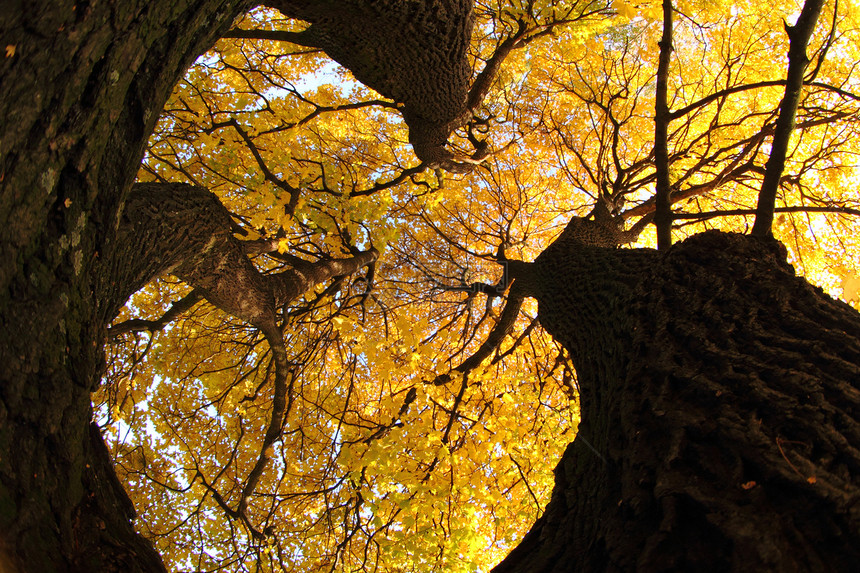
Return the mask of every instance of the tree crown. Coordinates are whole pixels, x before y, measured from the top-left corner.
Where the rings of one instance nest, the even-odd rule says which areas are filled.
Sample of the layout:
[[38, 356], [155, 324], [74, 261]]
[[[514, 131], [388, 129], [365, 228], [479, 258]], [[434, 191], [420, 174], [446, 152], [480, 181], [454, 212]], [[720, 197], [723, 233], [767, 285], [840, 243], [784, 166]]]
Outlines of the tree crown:
[[[254, 564], [305, 570], [476, 570], [495, 564], [540, 513], [551, 491], [553, 466], [576, 431], [578, 388], [568, 355], [538, 326], [536, 304], [517, 289], [517, 261], [533, 261], [576, 216], [606, 222], [641, 249], [657, 245], [652, 225], [658, 176], [654, 131], [662, 15], [658, 5], [512, 1], [459, 6], [468, 39], [453, 56], [459, 116], [442, 120], [444, 136], [420, 134], [419, 105], [391, 82], [386, 58], [372, 77], [348, 60], [356, 75], [327, 59], [340, 53], [330, 38], [341, 24], [306, 10], [306, 2], [274, 3], [246, 14], [231, 34], [195, 63], [177, 87], [150, 142], [138, 179], [147, 182], [182, 182], [209, 189], [232, 215], [232, 236], [266, 278], [375, 250], [381, 254], [370, 271], [355, 269], [314, 282], [299, 295], [279, 302], [276, 318], [289, 365], [292, 406], [271, 441], [262, 438], [273, 418], [273, 349], [247, 319], [202, 301], [190, 285], [168, 275], [137, 292], [114, 324], [104, 385], [94, 399], [120, 471], [140, 512], [138, 525], [176, 568], [250, 570]], [[675, 3], [674, 32], [666, 82], [668, 114], [666, 149], [673, 239], [711, 228], [746, 231], [752, 223], [785, 88], [788, 42], [782, 22], [796, 18], [796, 5]], [[810, 42], [808, 66], [777, 197], [773, 234], [788, 246], [794, 265], [810, 279], [858, 304], [857, 168], [860, 92], [857, 9], [827, 6]], [[355, 27], [366, 13], [347, 13], [355, 36], [374, 30], [389, 55], [405, 40], [382, 29]], [[465, 170], [426, 157], [420, 148], [430, 140], [451, 159], [476, 158]], [[404, 78], [411, 86], [437, 70], [426, 61]], [[249, 489], [248, 478], [259, 467], [258, 481]]]

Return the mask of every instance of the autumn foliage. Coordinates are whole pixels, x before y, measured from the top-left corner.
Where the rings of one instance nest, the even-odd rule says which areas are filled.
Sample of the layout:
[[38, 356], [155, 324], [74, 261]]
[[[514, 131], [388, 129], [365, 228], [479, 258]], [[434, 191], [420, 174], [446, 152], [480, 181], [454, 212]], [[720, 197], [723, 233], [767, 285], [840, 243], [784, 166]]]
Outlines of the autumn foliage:
[[[137, 529], [154, 542], [171, 570], [182, 571], [487, 571], [505, 556], [540, 514], [552, 491], [554, 466], [577, 432], [577, 379], [565, 350], [538, 325], [535, 301], [527, 299], [499, 345], [482, 346], [503, 318], [510, 291], [507, 260], [532, 261], [558, 235], [572, 215], [587, 215], [597, 203], [630, 226], [649, 223], [655, 212], [655, 88], [664, 15], [660, 4], [503, 0], [475, 4], [469, 63], [475, 77], [503, 42], [528, 28], [533, 36], [509, 53], [472, 120], [452, 134], [448, 146], [467, 157], [481, 141], [489, 153], [467, 173], [451, 173], [419, 162], [397, 103], [364, 86], [319, 50], [271, 39], [225, 38], [195, 62], [174, 92], [149, 143], [139, 181], [184, 182], [211, 190], [232, 214], [238, 240], [277, 240], [277, 250], [254, 256], [261, 273], [276, 273], [308, 262], [344, 258], [374, 246], [381, 254], [375, 266], [322, 283], [277, 310], [290, 366], [291, 406], [244, 512], [236, 512], [271, 418], [274, 370], [271, 347], [258, 329], [210, 305], [178, 278], [165, 276], [135, 293], [109, 332], [107, 373], [93, 402], [119, 474], [138, 510]], [[750, 230], [785, 85], [788, 42], [782, 23], [797, 18], [798, 3], [718, 3], [676, 2], [667, 79], [667, 154], [674, 241], [707, 229]], [[858, 159], [860, 152], [860, 8], [851, 1], [826, 4], [808, 49], [809, 62], [778, 195], [773, 234], [787, 245], [794, 266], [811, 281], [860, 308]], [[300, 32], [307, 24], [261, 7], [233, 24], [236, 29]], [[657, 246], [653, 225], [640, 235], [638, 246]]]

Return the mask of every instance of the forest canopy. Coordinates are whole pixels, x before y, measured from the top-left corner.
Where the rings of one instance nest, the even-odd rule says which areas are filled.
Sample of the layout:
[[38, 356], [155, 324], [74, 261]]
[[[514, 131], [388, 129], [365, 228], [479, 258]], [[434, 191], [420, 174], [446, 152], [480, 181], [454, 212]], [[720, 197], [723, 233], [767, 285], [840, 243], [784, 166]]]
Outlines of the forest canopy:
[[[473, 80], [506, 49], [492, 84], [446, 142], [462, 169], [420, 158], [402, 104], [366, 86], [319, 48], [291, 42], [309, 23], [260, 7], [234, 22], [235, 37], [224, 38], [196, 61], [175, 89], [149, 142], [138, 181], [189, 184], [211, 190], [232, 215], [235, 238], [277, 246], [254, 254], [254, 266], [265, 276], [377, 249], [378, 260], [352, 274], [330, 277], [277, 309], [287, 355], [290, 401], [276, 440], [260, 450], [273, 415], [274, 351], [258, 328], [207, 303], [192, 287], [172, 275], [153, 282], [135, 294], [109, 330], [108, 370], [93, 403], [120, 477], [137, 508], [137, 530], [153, 541], [171, 570], [419, 571], [486, 571], [503, 558], [540, 515], [552, 491], [554, 466], [578, 431], [578, 384], [569, 356], [539, 325], [534, 300], [512, 302], [508, 261], [533, 261], [572, 219], [603, 209], [641, 233], [633, 248], [655, 247], [655, 108], [665, 14], [660, 3], [501, 0], [475, 3], [473, 30], [465, 53]], [[674, 3], [672, 44], [666, 76], [668, 169], [674, 242], [707, 229], [749, 232], [785, 88], [789, 44], [784, 25], [798, 19], [799, 2], [690, 2]], [[860, 309], [860, 195], [857, 190], [860, 144], [860, 6], [846, 0], [825, 5], [807, 50], [809, 61], [778, 192], [773, 235], [788, 247], [790, 262], [811, 282]], [[249, 475], [262, 471], [249, 489]]]

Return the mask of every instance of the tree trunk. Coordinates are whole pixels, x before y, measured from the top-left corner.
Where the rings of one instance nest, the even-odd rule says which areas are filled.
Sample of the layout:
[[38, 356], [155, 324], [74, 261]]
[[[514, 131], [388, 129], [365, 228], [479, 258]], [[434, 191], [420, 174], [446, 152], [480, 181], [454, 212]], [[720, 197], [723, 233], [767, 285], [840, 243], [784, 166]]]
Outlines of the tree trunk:
[[709, 232], [693, 237], [663, 253], [553, 245], [536, 260], [530, 282], [544, 327], [569, 350], [577, 370], [582, 402], [582, 420], [577, 437], [557, 467], [554, 493], [544, 515], [494, 572], [717, 571], [856, 571], [860, 553], [860, 314], [794, 275], [782, 246], [773, 240]]
[[[473, 0], [427, 0], [404, 2], [400, 0], [326, 0], [314, 2], [303, 0], [266, 0], [264, 4], [292, 17], [312, 23], [303, 33], [289, 33], [289, 40], [299, 44], [324, 50], [328, 56], [350, 70], [359, 81], [398, 103], [404, 119], [409, 128], [409, 140], [417, 157], [431, 167], [439, 167], [456, 172], [469, 171], [486, 156], [486, 149], [478, 149], [472, 158], [458, 157], [446, 147], [451, 134], [469, 121], [486, 93], [472, 93], [470, 82], [472, 72], [467, 58], [474, 24]], [[491, 74], [482, 74], [482, 81], [488, 86], [498, 69]]]
[[76, 3], [71, 1], [44, 0], [0, 10], [0, 33], [7, 49], [0, 61], [0, 231], [0, 465], [0, 571], [163, 571], [160, 559], [149, 544], [135, 534], [130, 519], [134, 512], [114, 474], [104, 445], [91, 423], [90, 395], [102, 374], [102, 348], [107, 322], [120, 297], [128, 296], [131, 286], [117, 283], [104, 259], [114, 243], [118, 210], [139, 166], [146, 141], [173, 86], [196, 56], [209, 47], [249, 3], [243, 0], [132, 0]]
[[[726, 570], [846, 570], [860, 561], [858, 478], [860, 471], [860, 390], [860, 317], [795, 277], [772, 242], [707, 233], [657, 256], [645, 251], [552, 248], [534, 265], [534, 288], [544, 325], [570, 350], [578, 371], [584, 409], [580, 432], [557, 469], [557, 488], [546, 513], [498, 571]], [[118, 213], [139, 165], [146, 140], [174, 84], [194, 58], [205, 50], [250, 3], [243, 0], [106, 0], [99, 2], [40, 0], [0, 12], [0, 33], [7, 48], [0, 62], [0, 446], [0, 571], [162, 571], [158, 555], [131, 528], [132, 508], [112, 470], [105, 446], [91, 422], [90, 394], [102, 374], [101, 349], [108, 320], [133, 287], [114, 273]]]

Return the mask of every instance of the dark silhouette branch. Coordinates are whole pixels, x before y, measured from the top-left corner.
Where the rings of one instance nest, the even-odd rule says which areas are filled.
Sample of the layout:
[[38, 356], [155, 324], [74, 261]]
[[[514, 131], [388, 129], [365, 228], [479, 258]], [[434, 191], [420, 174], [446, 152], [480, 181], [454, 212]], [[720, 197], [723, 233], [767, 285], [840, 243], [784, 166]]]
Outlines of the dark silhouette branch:
[[282, 41], [309, 47], [317, 47], [309, 44], [310, 40], [304, 32], [299, 32], [276, 30], [250, 30], [234, 28], [225, 33], [222, 37], [232, 39], [250, 39], [263, 40]]
[[326, 113], [354, 110], [375, 106], [391, 109], [396, 109], [396, 104], [390, 101], [378, 99], [368, 100], [330, 106], [322, 106], [303, 96], [296, 89], [290, 89], [290, 92], [301, 101], [314, 107], [314, 110], [300, 120], [293, 122], [289, 122], [274, 128], [268, 129], [260, 132], [261, 135], [280, 132], [304, 125], [316, 118]]
[[654, 150], [656, 177], [655, 210], [654, 220], [657, 231], [658, 249], [667, 249], [671, 244], [671, 232], [672, 218], [670, 192], [671, 192], [670, 167], [668, 147], [668, 129], [671, 116], [668, 104], [668, 81], [673, 39], [673, 9], [671, 0], [662, 0], [663, 26], [662, 37], [658, 44], [660, 48], [656, 81], [655, 106], [655, 135]]
[[[684, 107], [670, 113], [670, 119], [677, 119], [726, 96], [745, 91], [760, 89], [768, 87], [777, 87], [786, 86], [786, 80], [770, 80], [734, 86], [713, 93]], [[804, 85], [820, 88], [835, 93], [844, 98], [856, 101], [860, 101], [860, 95], [851, 92], [835, 86], [823, 82], [805, 81]]]
[[427, 169], [427, 165], [421, 162], [418, 166], [404, 169], [395, 177], [389, 181], [379, 182], [368, 188], [355, 191], [350, 191], [350, 196], [367, 196], [389, 188], [395, 187], [407, 179], [424, 171]]
[[755, 221], [751, 233], [756, 236], [771, 236], [776, 198], [785, 163], [790, 138], [795, 126], [795, 116], [803, 84], [805, 72], [809, 62], [806, 52], [807, 45], [813, 32], [823, 5], [823, 0], [807, 0], [795, 25], [785, 27], [790, 43], [788, 55], [789, 63], [784, 97], [782, 101], [771, 148], [771, 152], [765, 168], [765, 175], [759, 195]]
[[833, 13], [830, 31], [824, 44], [817, 52], [816, 63], [814, 67], [807, 75], [805, 79], [805, 83], [809, 83], [816, 78], [819, 72], [829, 50], [832, 46], [836, 38], [838, 11], [839, 2], [836, 0], [834, 2]]
[[108, 336], [110, 340], [115, 340], [124, 333], [146, 331], [153, 333], [162, 330], [168, 324], [189, 310], [199, 302], [204, 299], [203, 294], [199, 291], [193, 290], [179, 300], [171, 304], [170, 308], [160, 318], [151, 320], [141, 319], [131, 319], [115, 324], [108, 329]]
[[[860, 209], [856, 208], [835, 206], [791, 206], [787, 207], [777, 207], [774, 209], [775, 213], [832, 213], [856, 216], [860, 216]], [[674, 218], [678, 220], [703, 220], [717, 217], [726, 216], [755, 215], [756, 209], [731, 209], [729, 210], [718, 210], [696, 213], [676, 213]]]
[[[513, 328], [525, 297], [525, 292], [514, 284], [511, 288], [508, 299], [497, 322], [485, 340], [474, 353], [458, 365], [451, 371], [466, 375], [488, 358], [498, 349], [501, 343]], [[430, 383], [434, 385], [443, 385], [449, 383], [452, 379], [451, 373], [439, 375]]]
[[255, 159], [266, 180], [272, 183], [279, 188], [288, 193], [289, 197], [289, 202], [284, 206], [285, 212], [289, 215], [293, 215], [299, 199], [300, 190], [294, 187], [274, 174], [269, 168], [253, 140], [235, 118], [232, 118], [225, 122], [213, 123], [212, 127], [205, 132], [210, 133], [219, 128], [229, 127], [233, 127], [243, 140]]
[[[764, 167], [754, 162], [754, 157], [756, 152], [767, 137], [775, 132], [772, 124], [764, 127], [757, 133], [729, 147], [718, 149], [712, 156], [728, 153], [732, 148], [741, 148], [734, 155], [733, 159], [726, 165], [709, 181], [694, 184], [682, 189], [674, 189], [671, 194], [671, 201], [673, 205], [688, 199], [705, 194], [733, 181], [743, 181], [745, 177], [750, 178], [763, 176], [765, 172]], [[796, 125], [796, 129], [806, 129], [830, 123], [851, 116], [849, 112], [835, 112], [832, 117], [813, 119], [802, 121]], [[655, 201], [653, 197], [619, 214], [626, 219], [655, 212]], [[780, 184], [796, 181], [797, 176], [782, 175]], [[672, 157], [680, 155], [676, 152]], [[650, 180], [646, 178], [643, 182]]]

